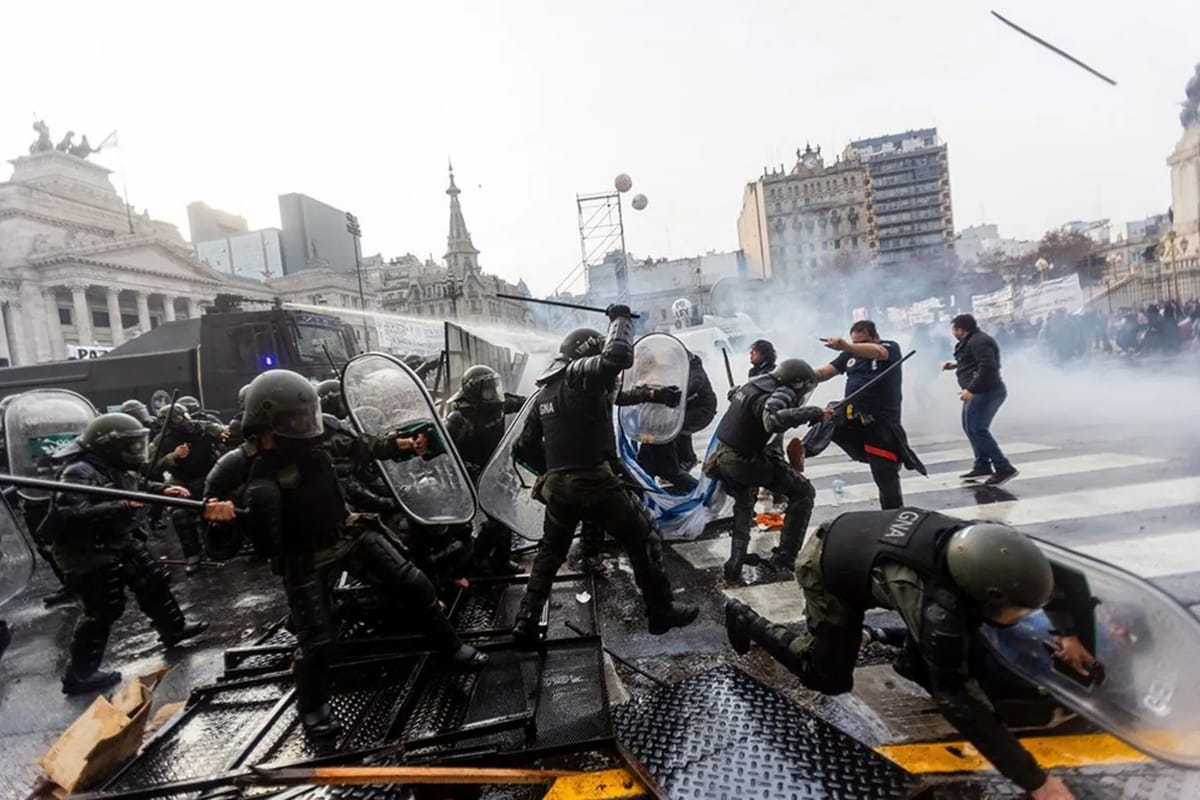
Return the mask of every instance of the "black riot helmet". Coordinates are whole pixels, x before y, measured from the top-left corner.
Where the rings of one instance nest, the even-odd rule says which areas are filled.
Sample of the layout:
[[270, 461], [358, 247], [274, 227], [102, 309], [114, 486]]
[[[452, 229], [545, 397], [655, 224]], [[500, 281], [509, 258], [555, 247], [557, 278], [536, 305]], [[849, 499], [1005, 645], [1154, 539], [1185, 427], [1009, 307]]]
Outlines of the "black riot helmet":
[[245, 403], [246, 395], [249, 389], [249, 384], [240, 387], [237, 396], [237, 403], [239, 410], [244, 411], [245, 409]]
[[804, 359], [788, 358], [780, 362], [771, 373], [781, 383], [792, 388], [798, 395], [800, 402], [804, 402], [819, 383], [818, 377], [814, 369]]
[[202, 408], [198, 399], [192, 396], [184, 396], [177, 399], [177, 404], [183, 407], [190, 417], [196, 415]]
[[93, 455], [108, 466], [122, 470], [135, 469], [145, 464], [147, 458], [149, 430], [140, 422], [126, 413], [114, 412], [98, 416], [89, 423], [79, 438], [79, 446], [86, 452]]
[[339, 419], [345, 418], [347, 414], [343, 398], [341, 381], [337, 379], [328, 379], [317, 384], [316, 389], [322, 412], [333, 416]]
[[460, 405], [471, 406], [483, 406], [501, 404], [504, 399], [504, 392], [499, 374], [489, 366], [483, 365], [474, 365], [467, 369], [463, 375], [461, 389], [454, 398]]
[[1049, 601], [1054, 587], [1053, 573], [1049, 561], [1036, 543], [1008, 525], [994, 522], [976, 522], [957, 531], [950, 537], [946, 550], [946, 564], [954, 583], [983, 607], [985, 617], [991, 618], [1004, 610], [1018, 609], [1027, 613], [1042, 607]]
[[148, 427], [154, 420], [146, 405], [137, 399], [128, 399], [120, 407], [120, 412], [127, 414], [138, 420], [139, 422]]
[[284, 439], [313, 439], [322, 435], [323, 429], [320, 402], [315, 385], [302, 376], [290, 370], [276, 369], [261, 373], [250, 383], [246, 397], [246, 405], [243, 421], [243, 430], [248, 436], [269, 432]]
[[598, 331], [588, 328], [580, 328], [571, 332], [563, 339], [559, 349], [561, 354], [569, 360], [598, 355], [604, 346], [604, 336]]

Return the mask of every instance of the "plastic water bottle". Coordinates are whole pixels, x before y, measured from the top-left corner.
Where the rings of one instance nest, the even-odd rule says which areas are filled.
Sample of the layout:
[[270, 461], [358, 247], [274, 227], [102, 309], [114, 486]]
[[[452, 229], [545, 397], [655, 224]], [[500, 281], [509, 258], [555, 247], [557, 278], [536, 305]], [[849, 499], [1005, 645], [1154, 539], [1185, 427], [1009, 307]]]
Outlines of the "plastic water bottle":
[[831, 487], [834, 494], [840, 497], [843, 493], [845, 486], [845, 484], [843, 480], [839, 478], [835, 478], [831, 483]]

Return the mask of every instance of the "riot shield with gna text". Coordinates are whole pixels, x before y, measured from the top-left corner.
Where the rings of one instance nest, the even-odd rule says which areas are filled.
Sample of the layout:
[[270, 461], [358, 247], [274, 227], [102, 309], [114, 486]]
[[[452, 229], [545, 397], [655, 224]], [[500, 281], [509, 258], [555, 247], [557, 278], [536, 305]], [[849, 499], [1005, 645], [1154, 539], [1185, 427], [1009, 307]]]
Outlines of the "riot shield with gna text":
[[[77, 393], [61, 389], [38, 389], [20, 394], [8, 403], [4, 413], [4, 426], [10, 473], [20, 476], [47, 479], [55, 478], [58, 454], [79, 436], [98, 413], [89, 401]], [[48, 491], [35, 489], [19, 489], [20, 496], [29, 500], [45, 500], [48, 496]]]
[[666, 333], [650, 333], [638, 339], [634, 346], [634, 364], [621, 375], [621, 387], [626, 390], [642, 386], [655, 387], [676, 386], [683, 392], [679, 404], [673, 408], [657, 403], [649, 403], [619, 407], [618, 416], [622, 430], [633, 440], [643, 444], [663, 444], [673, 441], [681, 431], [686, 411], [686, 400], [690, 362], [688, 351], [678, 339]]
[[1058, 701], [1139, 750], [1164, 761], [1191, 768], [1200, 767], [1200, 643], [1200, 622], [1190, 611], [1159, 588], [1112, 565], [1035, 538], [1053, 565], [1057, 591], [1069, 599], [1079, 638], [1095, 657], [1098, 665], [1082, 674], [1054, 658], [1055, 645], [1041, 611], [1009, 628], [981, 627], [987, 646], [1006, 667], [1029, 682], [1049, 691]]
[[342, 373], [343, 395], [353, 423], [359, 431], [372, 435], [402, 436], [424, 434], [430, 444], [426, 455], [402, 461], [384, 461], [378, 462], [387, 483], [405, 511], [416, 522], [426, 525], [443, 525], [469, 523], [476, 513], [476, 497], [466, 469], [437, 413], [427, 388], [411, 369], [390, 355], [368, 352], [349, 361]]

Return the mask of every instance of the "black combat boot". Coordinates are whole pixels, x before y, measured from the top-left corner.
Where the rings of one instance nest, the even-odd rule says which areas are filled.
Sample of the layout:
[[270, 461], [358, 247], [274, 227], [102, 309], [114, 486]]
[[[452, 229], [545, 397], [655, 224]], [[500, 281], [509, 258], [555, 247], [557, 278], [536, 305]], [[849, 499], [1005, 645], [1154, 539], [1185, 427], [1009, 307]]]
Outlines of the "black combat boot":
[[120, 673], [115, 671], [101, 671], [99, 667], [107, 641], [107, 628], [91, 625], [82, 625], [76, 630], [71, 646], [68, 669], [62, 680], [62, 690], [64, 694], [71, 695], [86, 694], [103, 690], [119, 683], [122, 677]]
[[730, 540], [730, 558], [724, 563], [722, 572], [724, 580], [728, 583], [740, 583], [742, 568], [745, 562], [750, 539], [737, 537]]
[[536, 649], [542, 642], [542, 631], [540, 619], [540, 613], [535, 613], [523, 607], [518, 613], [512, 634], [515, 643], [522, 649]]
[[337, 739], [341, 732], [342, 726], [333, 713], [329, 703], [324, 703], [315, 708], [307, 711], [302, 711], [300, 715], [303, 726], [307, 735], [313, 739], [331, 742]]
[[199, 621], [193, 621], [191, 622], [185, 622], [181, 628], [170, 634], [160, 634], [160, 637], [166, 647], [170, 648], [177, 646], [186, 640], [194, 637], [205, 631], [209, 626], [209, 622]]
[[773, 549], [772, 554], [769, 559], [761, 563], [759, 575], [761, 583], [771, 583], [786, 580], [793, 576], [796, 554], [777, 547]]
[[733, 649], [740, 655], [744, 655], [749, 652], [752, 646], [749, 634], [748, 618], [745, 616], [745, 612], [750, 610], [749, 606], [735, 599], [728, 599], [725, 605], [725, 625], [728, 638]]
[[463, 643], [445, 616], [435, 605], [429, 612], [430, 616], [426, 624], [425, 631], [433, 649], [441, 655], [447, 666], [453, 669], [465, 671], [474, 671], [482, 669], [489, 662], [489, 656], [470, 645]]
[[661, 635], [672, 629], [684, 627], [692, 623], [698, 616], [699, 606], [673, 601], [668, 605], [662, 608], [648, 611], [648, 631], [654, 635]]

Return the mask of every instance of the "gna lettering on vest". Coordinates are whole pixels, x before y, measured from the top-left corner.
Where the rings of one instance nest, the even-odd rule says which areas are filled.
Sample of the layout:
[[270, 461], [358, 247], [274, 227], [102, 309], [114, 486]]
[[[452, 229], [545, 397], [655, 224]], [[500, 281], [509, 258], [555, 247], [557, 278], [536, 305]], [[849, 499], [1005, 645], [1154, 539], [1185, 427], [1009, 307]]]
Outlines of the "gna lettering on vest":
[[555, 414], [555, 406], [553, 401], [540, 403], [538, 407], [539, 416], [547, 416]]
[[896, 516], [883, 536], [884, 540], [906, 539], [911, 535], [917, 524], [923, 515], [917, 511], [909, 510], [902, 510]]

